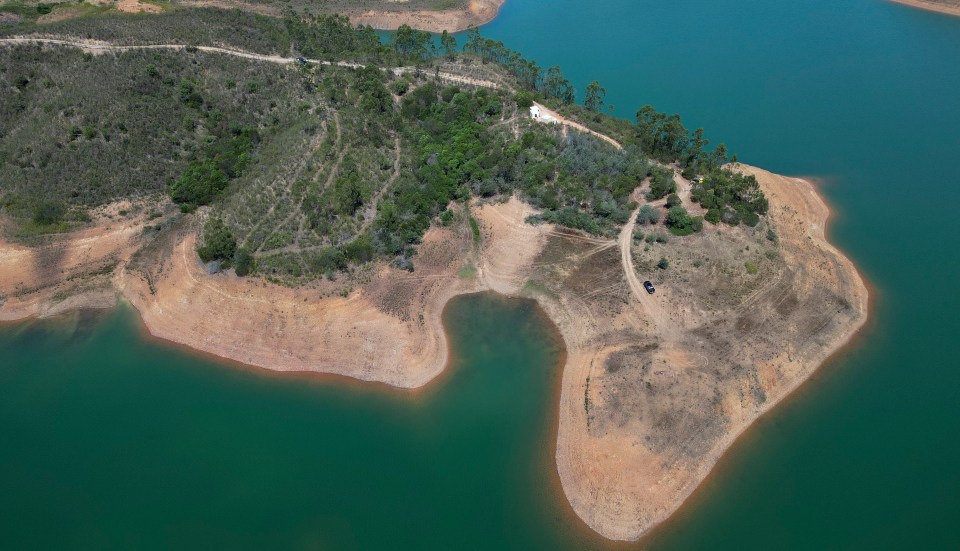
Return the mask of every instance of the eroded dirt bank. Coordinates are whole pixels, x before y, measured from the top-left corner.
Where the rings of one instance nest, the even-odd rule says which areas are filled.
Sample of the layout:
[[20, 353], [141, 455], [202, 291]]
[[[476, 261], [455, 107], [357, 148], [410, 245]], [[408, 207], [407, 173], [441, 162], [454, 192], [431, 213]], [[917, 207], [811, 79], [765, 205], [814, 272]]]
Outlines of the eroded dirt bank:
[[[535, 298], [558, 326], [568, 348], [561, 389], [556, 461], [564, 491], [577, 514], [592, 528], [609, 539], [637, 539], [674, 512], [701, 482], [724, 451], [746, 427], [795, 388], [864, 323], [867, 312], [867, 290], [852, 264], [824, 239], [828, 210], [810, 183], [741, 165], [740, 170], [756, 175], [771, 204], [769, 217], [756, 228], [709, 226], [701, 234], [651, 243], [638, 234], [664, 233], [660, 227], [627, 227], [619, 239], [600, 239], [546, 225], [532, 226], [523, 222], [532, 209], [515, 199], [499, 204], [475, 205], [471, 210], [482, 231], [475, 243], [465, 212], [452, 227], [431, 229], [420, 248], [414, 273], [381, 266], [345, 279], [293, 289], [224, 273], [209, 275], [194, 253], [198, 220], [186, 217], [154, 235], [143, 229], [149, 222], [135, 217], [121, 223], [104, 218], [93, 229], [62, 237], [36, 250], [0, 243], [1, 320], [61, 312], [68, 306], [105, 306], [113, 303], [116, 288], [137, 308], [151, 334], [230, 359], [275, 370], [334, 373], [411, 389], [426, 384], [443, 370], [448, 354], [440, 315], [447, 300], [460, 293], [486, 290]], [[85, 290], [69, 291], [77, 280], [90, 281], [103, 302], [84, 305]], [[654, 280], [657, 293], [648, 297], [636, 281]], [[679, 180], [679, 194], [688, 203], [687, 182]], [[668, 270], [655, 268], [660, 257], [670, 260]]]
[[95, 226], [71, 234], [47, 237], [30, 246], [0, 240], [0, 321], [10, 321], [33, 317], [48, 317], [79, 308], [109, 308], [116, 304], [117, 293], [112, 283], [112, 276], [118, 266], [136, 250], [145, 222], [143, 217], [124, 217], [117, 213], [132, 208], [129, 202], [121, 202], [102, 208], [95, 214]]
[[[346, 296], [339, 296], [345, 284], [329, 282], [293, 289], [222, 273], [209, 276], [196, 259], [194, 235], [191, 231], [166, 243], [158, 243], [140, 259], [136, 259], [118, 278], [118, 288], [137, 309], [153, 335], [248, 364], [279, 371], [309, 371], [338, 374], [410, 389], [422, 386], [442, 372], [448, 354], [440, 316], [447, 300], [456, 294], [491, 288], [516, 293], [514, 269], [519, 265], [509, 257], [518, 247], [495, 255], [495, 261], [474, 267], [472, 233], [464, 223], [453, 228], [432, 228], [420, 246], [415, 273], [387, 267], [376, 268], [369, 281]], [[528, 209], [515, 199], [506, 204], [476, 208], [474, 213], [481, 219], [504, 217], [521, 221], [490, 238], [485, 249], [496, 252], [513, 242], [531, 243], [529, 236], [537, 231], [521, 223]]]

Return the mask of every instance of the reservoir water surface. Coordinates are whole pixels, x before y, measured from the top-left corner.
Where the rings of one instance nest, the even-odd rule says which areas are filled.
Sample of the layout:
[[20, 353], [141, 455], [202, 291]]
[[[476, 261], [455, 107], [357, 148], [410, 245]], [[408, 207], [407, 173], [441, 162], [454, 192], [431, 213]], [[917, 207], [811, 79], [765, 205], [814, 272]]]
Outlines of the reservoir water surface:
[[[953, 226], [960, 190], [960, 19], [919, 11], [878, 0], [680, 0], [672, 3], [641, 0], [510, 0], [484, 32], [547, 67], [559, 63], [580, 90], [594, 78], [606, 87], [615, 112], [628, 118], [643, 103], [682, 114], [688, 127], [705, 126], [709, 140], [723, 141], [741, 160], [780, 173], [817, 177], [835, 210], [831, 238], [862, 270], [874, 291], [872, 319], [858, 341], [743, 437], [680, 514], [641, 543], [652, 549], [884, 549], [957, 547], [960, 504], [960, 380], [957, 272], [960, 268], [960, 232]], [[585, 531], [559, 495], [551, 456], [561, 349], [548, 322], [531, 303], [481, 295], [455, 299], [444, 313], [456, 355], [447, 374], [419, 394], [334, 379], [271, 375], [214, 362], [142, 337], [134, 313], [128, 310], [0, 327], [0, 542], [6, 548], [166, 548], [177, 546], [349, 548], [598, 548], [606, 543]]]

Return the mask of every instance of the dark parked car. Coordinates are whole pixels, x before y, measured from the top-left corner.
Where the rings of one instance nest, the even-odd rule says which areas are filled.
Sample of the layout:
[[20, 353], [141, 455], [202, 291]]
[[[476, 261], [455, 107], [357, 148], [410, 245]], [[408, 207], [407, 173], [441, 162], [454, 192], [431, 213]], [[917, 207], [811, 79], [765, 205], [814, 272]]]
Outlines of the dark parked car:
[[300, 56], [296, 58], [296, 62], [299, 64], [304, 65], [307, 63], [306, 59], [302, 56]]
[[653, 285], [650, 281], [644, 281], [643, 284], [644, 287], [648, 293], [648, 294], [652, 294], [656, 291]]

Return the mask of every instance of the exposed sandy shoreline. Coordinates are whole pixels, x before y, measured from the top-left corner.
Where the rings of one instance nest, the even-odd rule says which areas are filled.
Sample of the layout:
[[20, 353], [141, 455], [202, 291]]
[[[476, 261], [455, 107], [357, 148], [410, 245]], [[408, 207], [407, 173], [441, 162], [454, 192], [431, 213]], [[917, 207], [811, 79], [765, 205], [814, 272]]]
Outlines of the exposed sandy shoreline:
[[[448, 351], [440, 314], [450, 297], [484, 290], [535, 298], [558, 327], [567, 349], [561, 384], [556, 459], [561, 484], [573, 509], [590, 527], [609, 539], [636, 540], [676, 511], [712, 469], [719, 458], [745, 429], [802, 383], [864, 324], [867, 311], [867, 289], [852, 263], [827, 241], [823, 230], [830, 211], [810, 183], [742, 165], [742, 170], [757, 176], [772, 205], [770, 214], [788, 270], [752, 294], [737, 310], [707, 312], [666, 282], [653, 300], [636, 295], [622, 269], [621, 256], [641, 254], [626, 241], [603, 240], [522, 222], [532, 209], [517, 200], [472, 208], [482, 230], [481, 244], [474, 244], [467, 224], [429, 230], [412, 274], [382, 266], [368, 284], [344, 297], [326, 296], [323, 287], [292, 289], [227, 274], [207, 275], [196, 259], [192, 228], [154, 245], [136, 257], [143, 220], [103, 223], [36, 251], [0, 242], [0, 320], [57, 314], [69, 308], [113, 305], [117, 289], [139, 312], [150, 334], [222, 357], [273, 370], [330, 373], [414, 389], [434, 380], [446, 366]], [[617, 394], [640, 384], [664, 389], [657, 395], [682, 397], [659, 405], [664, 411], [642, 409]], [[714, 325], [746, 323], [743, 342], [731, 348], [704, 348]], [[90, 286], [59, 300], [70, 275], [116, 262], [113, 276], [95, 276]], [[739, 230], [718, 227], [710, 239], [740, 241]], [[643, 362], [661, 368], [638, 379], [627, 378]], [[719, 425], [702, 416], [704, 404], [711, 406], [725, 421]], [[721, 367], [739, 363], [747, 366], [753, 379]], [[783, 285], [792, 289], [792, 308], [782, 308]], [[664, 412], [679, 416], [680, 424], [663, 429]], [[837, 301], [846, 305], [832, 314], [813, 317], [809, 313], [836, 307]], [[627, 358], [628, 368], [612, 370], [611, 358]], [[765, 399], [751, 400], [758, 384]], [[657, 346], [637, 349], [639, 342]]]
[[431, 32], [439, 33], [445, 30], [452, 33], [466, 30], [470, 28], [483, 25], [493, 20], [506, 0], [470, 0], [467, 9], [437, 10], [382, 10], [344, 11], [342, 15], [347, 15], [354, 25], [368, 25], [376, 29], [393, 30], [404, 24], [414, 28]]
[[908, 6], [955, 16], [960, 16], [960, 1], [954, 0], [890, 0], [890, 1]]

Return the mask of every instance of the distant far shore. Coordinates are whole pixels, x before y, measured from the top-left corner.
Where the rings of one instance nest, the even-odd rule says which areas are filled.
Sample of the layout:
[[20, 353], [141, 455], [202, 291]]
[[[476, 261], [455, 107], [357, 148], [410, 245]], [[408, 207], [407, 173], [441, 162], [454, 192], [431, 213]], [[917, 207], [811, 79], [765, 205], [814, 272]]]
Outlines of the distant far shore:
[[960, 16], [960, 0], [891, 0], [891, 1], [908, 6], [950, 15]]
[[384, 30], [393, 30], [405, 25], [421, 30], [438, 33], [445, 31], [458, 32], [486, 24], [495, 19], [506, 0], [470, 0], [465, 8], [441, 10], [349, 10], [340, 12], [348, 17], [354, 25], [368, 25], [374, 28]]

